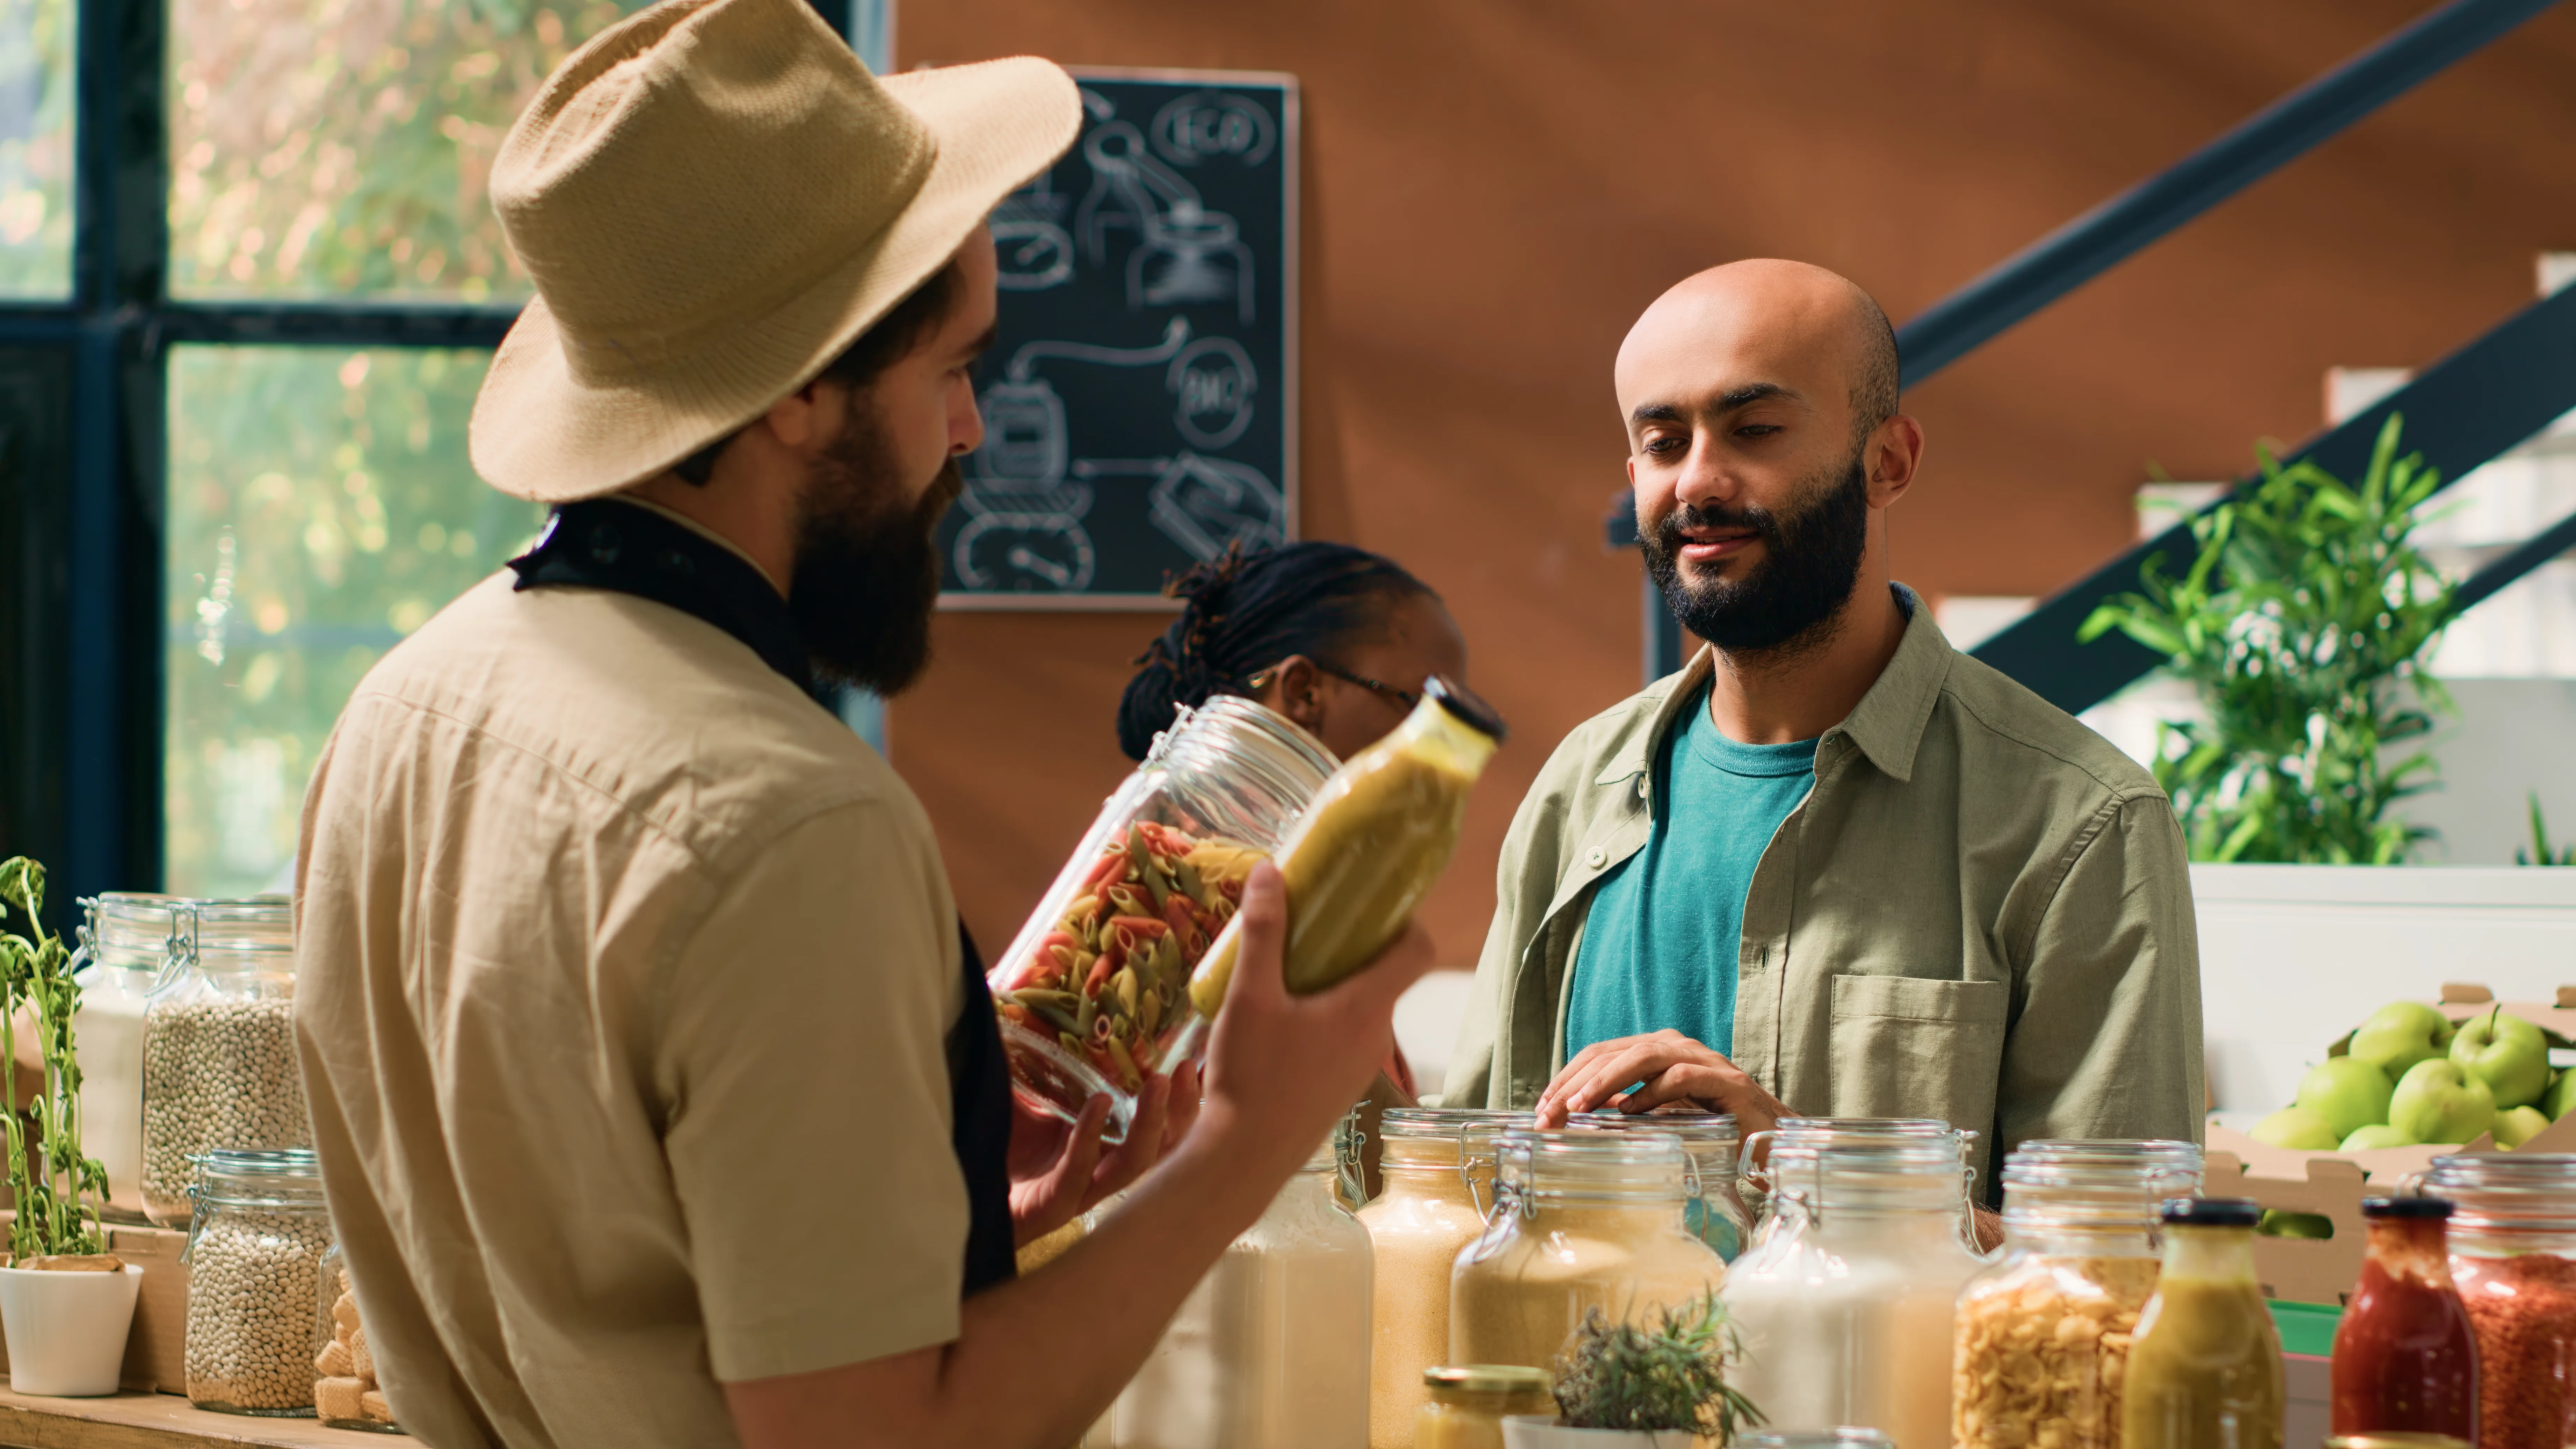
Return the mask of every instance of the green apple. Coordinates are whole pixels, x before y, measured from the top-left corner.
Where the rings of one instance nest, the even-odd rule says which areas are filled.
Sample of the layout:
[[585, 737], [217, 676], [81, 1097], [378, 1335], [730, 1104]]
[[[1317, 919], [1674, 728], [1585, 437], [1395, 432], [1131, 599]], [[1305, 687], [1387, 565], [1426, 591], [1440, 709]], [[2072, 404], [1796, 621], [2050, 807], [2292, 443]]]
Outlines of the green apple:
[[2394, 1082], [2374, 1064], [2349, 1056], [2332, 1057], [2310, 1069], [2302, 1079], [2295, 1097], [2296, 1106], [2311, 1110], [2326, 1119], [2339, 1139], [2369, 1125], [2387, 1123]]
[[2494, 1096], [2484, 1081], [2470, 1074], [2460, 1063], [2443, 1058], [2416, 1063], [2397, 1084], [2392, 1099], [2390, 1125], [2422, 1144], [2463, 1145], [2488, 1129], [2495, 1115]]
[[2346, 1051], [2352, 1056], [2378, 1067], [2394, 1082], [2419, 1062], [2444, 1056], [2453, 1037], [2453, 1026], [2436, 1008], [2414, 1002], [2396, 1002], [2377, 1010], [2354, 1034]]
[[2547, 1039], [2538, 1026], [2521, 1018], [2502, 1016], [2500, 1005], [2483, 1017], [2473, 1017], [2460, 1024], [2449, 1049], [2450, 1059], [2487, 1084], [2499, 1110], [2537, 1103], [2550, 1083]]
[[2519, 1106], [2497, 1113], [2491, 1128], [2497, 1145], [2506, 1150], [2516, 1149], [2549, 1126], [2550, 1122], [2537, 1107]]
[[2333, 1238], [2332, 1222], [2326, 1215], [2271, 1209], [2264, 1209], [2255, 1230], [2258, 1235], [2301, 1239], [2324, 1240]]
[[2412, 1138], [2392, 1126], [2385, 1124], [2371, 1124], [2359, 1128], [2344, 1140], [2340, 1149], [2346, 1153], [2416, 1145]]
[[2269, 1115], [2254, 1126], [2249, 1135], [2258, 1141], [2274, 1147], [2292, 1150], [2333, 1150], [2340, 1144], [2341, 1136], [2324, 1116], [2306, 1107], [2292, 1106]]
[[2576, 1106], [2576, 1069], [2561, 1070], [2541, 1103], [2543, 1111], [2554, 1121], [2564, 1117]]

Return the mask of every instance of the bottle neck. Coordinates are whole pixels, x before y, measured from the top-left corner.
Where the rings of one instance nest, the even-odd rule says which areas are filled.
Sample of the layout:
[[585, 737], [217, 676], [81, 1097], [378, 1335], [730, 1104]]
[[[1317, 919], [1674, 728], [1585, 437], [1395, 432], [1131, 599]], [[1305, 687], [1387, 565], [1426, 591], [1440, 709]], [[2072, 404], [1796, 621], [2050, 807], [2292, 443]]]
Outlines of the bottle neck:
[[2216, 1281], [2241, 1281], [2251, 1284], [2255, 1279], [2251, 1228], [2198, 1226], [2177, 1224], [2166, 1227], [2162, 1272], [2169, 1277]]
[[2378, 1218], [2367, 1223], [2366, 1261], [2385, 1275], [2442, 1288], [2451, 1286], [2446, 1225], [2442, 1219], [2402, 1219]]

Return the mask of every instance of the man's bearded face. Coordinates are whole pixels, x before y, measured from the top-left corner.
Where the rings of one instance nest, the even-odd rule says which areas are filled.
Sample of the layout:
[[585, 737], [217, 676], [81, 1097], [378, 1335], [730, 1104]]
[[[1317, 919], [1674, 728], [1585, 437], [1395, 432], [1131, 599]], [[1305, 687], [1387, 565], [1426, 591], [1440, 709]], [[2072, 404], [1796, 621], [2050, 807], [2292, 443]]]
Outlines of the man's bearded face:
[[907, 504], [894, 450], [863, 393], [856, 396], [846, 430], [817, 457], [800, 501], [795, 566], [788, 602], [819, 674], [891, 698], [912, 684], [929, 662], [931, 618], [941, 583], [942, 563], [933, 535], [941, 516], [962, 491], [962, 473], [952, 456], [924, 495]]
[[[1759, 507], [1681, 505], [1643, 531], [1642, 542], [1649, 573], [1675, 616], [1688, 631], [1729, 654], [1803, 650], [1829, 638], [1831, 622], [1855, 589], [1867, 537], [1868, 501], [1865, 449], [1856, 449], [1846, 466], [1801, 480], [1792, 509], [1777, 514]], [[1763, 561], [1744, 578], [1684, 580], [1677, 565], [1685, 528], [1735, 528], [1753, 530], [1765, 544]]]

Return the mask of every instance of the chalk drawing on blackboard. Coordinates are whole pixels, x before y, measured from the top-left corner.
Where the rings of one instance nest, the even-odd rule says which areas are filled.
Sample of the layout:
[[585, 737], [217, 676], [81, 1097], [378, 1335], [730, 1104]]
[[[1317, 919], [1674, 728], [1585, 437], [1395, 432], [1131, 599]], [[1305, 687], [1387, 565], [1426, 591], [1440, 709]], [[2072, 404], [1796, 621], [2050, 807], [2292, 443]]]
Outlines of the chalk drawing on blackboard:
[[1166, 374], [1166, 389], [1176, 397], [1175, 425], [1186, 440], [1201, 447], [1222, 448], [1240, 438], [1253, 420], [1258, 377], [1251, 357], [1239, 343], [1226, 337], [1203, 337], [1191, 343], [1172, 359]]
[[1152, 156], [1134, 124], [1119, 119], [1097, 126], [1083, 141], [1084, 156], [1093, 173], [1093, 184], [1075, 214], [1075, 228], [1092, 263], [1105, 263], [1111, 229], [1135, 230], [1140, 242], [1128, 259], [1127, 300], [1130, 309], [1233, 300], [1241, 323], [1255, 321], [1254, 259], [1231, 215], [1207, 209], [1196, 187]]
[[1005, 198], [992, 214], [988, 226], [996, 247], [998, 265], [997, 286], [1006, 291], [1040, 291], [1065, 284], [1074, 277], [1075, 246], [1071, 235], [1062, 224], [1069, 198], [1052, 191], [1052, 171], [1042, 174], [1026, 188]]
[[1203, 456], [1184, 450], [1170, 458], [1077, 460], [1070, 467], [1075, 478], [1142, 476], [1153, 480], [1148, 492], [1148, 516], [1158, 529], [1199, 560], [1214, 560], [1236, 542], [1251, 550], [1285, 542], [1283, 496], [1267, 476], [1248, 464]]
[[1173, 164], [1191, 167], [1210, 157], [1230, 156], [1247, 166], [1257, 166], [1268, 158], [1276, 142], [1277, 129], [1268, 112], [1241, 94], [1203, 89], [1177, 98], [1159, 108], [1149, 130], [1154, 149]]

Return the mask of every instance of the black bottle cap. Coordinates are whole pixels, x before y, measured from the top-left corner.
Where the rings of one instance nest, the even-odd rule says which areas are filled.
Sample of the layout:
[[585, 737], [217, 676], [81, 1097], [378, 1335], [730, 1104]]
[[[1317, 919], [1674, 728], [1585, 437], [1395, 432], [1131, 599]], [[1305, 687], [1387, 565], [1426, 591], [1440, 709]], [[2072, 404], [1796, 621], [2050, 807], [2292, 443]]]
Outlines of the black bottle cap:
[[1497, 711], [1463, 685], [1441, 675], [1434, 675], [1425, 680], [1423, 692], [1426, 697], [1436, 701], [1455, 718], [1500, 743], [1508, 738], [1508, 728]]
[[2361, 1206], [2364, 1218], [2381, 1219], [2430, 1220], [2446, 1219], [2453, 1214], [2454, 1204], [2447, 1199], [2425, 1196], [2373, 1196], [2364, 1199]]
[[2203, 1227], [2254, 1227], [2261, 1217], [2260, 1205], [2249, 1199], [2193, 1197], [2169, 1199], [2161, 1205], [2161, 1220], [2168, 1225]]

